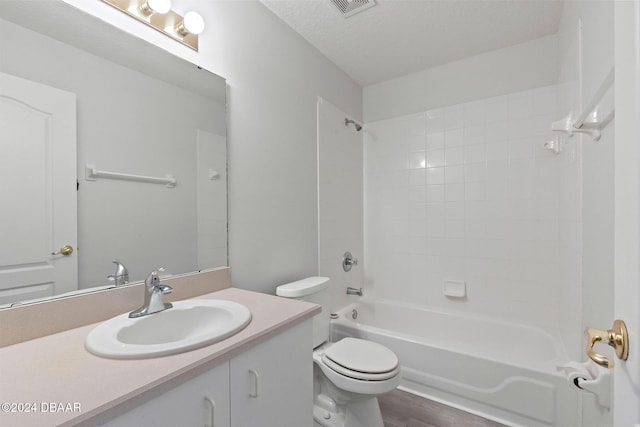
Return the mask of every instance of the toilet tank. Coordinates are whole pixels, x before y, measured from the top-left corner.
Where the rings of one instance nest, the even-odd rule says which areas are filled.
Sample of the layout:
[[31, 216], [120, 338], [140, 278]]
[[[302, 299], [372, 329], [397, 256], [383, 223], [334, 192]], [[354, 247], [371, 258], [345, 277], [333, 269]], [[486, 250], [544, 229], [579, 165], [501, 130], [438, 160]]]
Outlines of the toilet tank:
[[313, 347], [315, 348], [328, 340], [329, 336], [330, 321], [329, 298], [329, 283], [330, 279], [326, 277], [311, 277], [288, 283], [281, 285], [276, 288], [276, 295], [283, 297], [295, 299], [313, 303], [320, 305], [322, 309], [321, 313], [317, 315], [313, 318]]

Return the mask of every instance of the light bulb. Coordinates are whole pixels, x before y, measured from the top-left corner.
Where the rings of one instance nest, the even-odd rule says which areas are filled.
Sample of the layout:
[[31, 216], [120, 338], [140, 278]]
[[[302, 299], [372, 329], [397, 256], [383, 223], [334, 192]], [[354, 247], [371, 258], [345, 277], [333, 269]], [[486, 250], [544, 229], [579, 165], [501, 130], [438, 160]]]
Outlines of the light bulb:
[[182, 23], [180, 27], [187, 33], [197, 35], [203, 32], [205, 25], [204, 21], [201, 15], [194, 11], [188, 11], [185, 15]]
[[171, 0], [144, 0], [139, 3], [139, 8], [142, 13], [148, 16], [156, 13], [161, 14], [165, 14], [171, 10]]

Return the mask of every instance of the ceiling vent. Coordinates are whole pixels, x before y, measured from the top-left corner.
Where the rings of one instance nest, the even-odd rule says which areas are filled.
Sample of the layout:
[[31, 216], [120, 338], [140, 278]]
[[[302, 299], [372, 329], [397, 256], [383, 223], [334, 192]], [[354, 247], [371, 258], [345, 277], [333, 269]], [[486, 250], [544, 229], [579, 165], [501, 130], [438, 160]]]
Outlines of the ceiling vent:
[[375, 0], [330, 0], [337, 8], [345, 19], [372, 7], [376, 5]]

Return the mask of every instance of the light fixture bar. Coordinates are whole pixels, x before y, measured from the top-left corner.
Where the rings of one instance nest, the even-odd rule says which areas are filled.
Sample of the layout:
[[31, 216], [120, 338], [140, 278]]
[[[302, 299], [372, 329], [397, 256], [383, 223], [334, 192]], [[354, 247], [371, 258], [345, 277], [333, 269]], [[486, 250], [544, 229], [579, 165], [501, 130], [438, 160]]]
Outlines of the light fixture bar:
[[165, 13], [161, 13], [149, 12], [148, 4], [143, 0], [143, 6], [141, 10], [141, 0], [101, 0], [104, 2], [162, 33], [183, 44], [197, 51], [198, 51], [198, 35], [185, 31], [178, 31], [177, 29], [184, 29], [184, 17], [172, 10]]

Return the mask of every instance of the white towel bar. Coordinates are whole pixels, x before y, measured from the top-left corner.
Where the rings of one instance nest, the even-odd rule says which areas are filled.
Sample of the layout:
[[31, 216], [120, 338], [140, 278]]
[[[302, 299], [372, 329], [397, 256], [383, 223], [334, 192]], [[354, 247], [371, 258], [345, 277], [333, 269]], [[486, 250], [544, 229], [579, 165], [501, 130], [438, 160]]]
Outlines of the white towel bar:
[[589, 115], [593, 112], [604, 97], [607, 92], [614, 82], [615, 73], [615, 69], [611, 67], [611, 69], [607, 75], [594, 95], [589, 103], [573, 124], [574, 128], [578, 129], [582, 128], [585, 122]]
[[103, 171], [98, 170], [95, 165], [86, 164], [85, 167], [85, 179], [89, 181], [94, 181], [98, 178], [125, 180], [150, 183], [164, 184], [169, 188], [176, 187], [177, 181], [172, 175], [167, 175], [163, 178], [138, 175], [113, 172]]
[[[596, 141], [600, 140], [602, 130], [613, 120], [615, 112], [613, 100], [613, 95], [606, 97], [613, 85], [615, 76], [615, 71], [613, 67], [606, 76], [590, 101], [579, 116], [574, 120], [571, 114], [560, 120], [553, 122], [551, 126], [551, 131], [560, 132], [566, 134], [570, 137], [577, 133], [586, 134], [590, 136]], [[560, 143], [554, 144], [548, 141], [544, 146], [557, 153], [561, 150]], [[603, 115], [601, 110], [604, 106], [606, 115]]]

